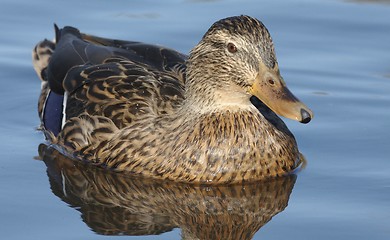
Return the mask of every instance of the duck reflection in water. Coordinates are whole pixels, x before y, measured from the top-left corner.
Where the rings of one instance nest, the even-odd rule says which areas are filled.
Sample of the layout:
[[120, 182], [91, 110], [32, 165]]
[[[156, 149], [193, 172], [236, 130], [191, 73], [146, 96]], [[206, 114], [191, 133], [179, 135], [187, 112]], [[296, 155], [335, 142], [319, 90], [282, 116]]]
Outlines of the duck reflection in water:
[[81, 212], [82, 220], [96, 233], [104, 235], [156, 235], [170, 231], [175, 228], [181, 228], [183, 239], [252, 239], [255, 233], [274, 216], [286, 208], [291, 193], [296, 179], [294, 174], [270, 179], [257, 183], [226, 186], [201, 186], [140, 178], [134, 178], [84, 164], [66, 157], [54, 149], [42, 144], [39, 147], [40, 156], [47, 166], [47, 172], [53, 193], [74, 208]]

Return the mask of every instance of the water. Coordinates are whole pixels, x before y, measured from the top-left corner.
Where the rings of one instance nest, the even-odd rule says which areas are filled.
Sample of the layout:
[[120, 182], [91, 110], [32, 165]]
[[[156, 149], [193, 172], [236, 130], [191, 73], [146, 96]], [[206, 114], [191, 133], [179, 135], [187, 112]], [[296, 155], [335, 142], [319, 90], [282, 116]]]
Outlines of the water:
[[[209, 233], [225, 230], [236, 234], [237, 226], [255, 239], [389, 239], [390, 235], [390, 108], [390, 1], [295, 0], [263, 1], [190, 1], [153, 2], [149, 1], [49, 1], [3, 0], [0, 9], [0, 133], [0, 205], [0, 231], [3, 239], [107, 239], [98, 229], [107, 229], [103, 219], [110, 223], [111, 230], [119, 227], [112, 218], [123, 224], [134, 221], [133, 228], [143, 229], [142, 221], [158, 223], [160, 235], [138, 236], [127, 236], [126, 239], [177, 239], [204, 236], [195, 227]], [[34, 159], [38, 154], [38, 145], [44, 141], [43, 135], [35, 130], [39, 123], [36, 111], [36, 103], [39, 92], [39, 81], [32, 69], [30, 52], [35, 43], [44, 38], [53, 38], [53, 22], [60, 26], [73, 25], [87, 33], [108, 37], [141, 41], [164, 45], [186, 53], [196, 44], [210, 25], [218, 19], [237, 14], [247, 14], [258, 18], [264, 22], [273, 36], [282, 75], [293, 92], [314, 110], [315, 118], [310, 124], [304, 125], [288, 120], [284, 120], [297, 139], [301, 151], [308, 160], [308, 167], [297, 174], [297, 179], [284, 179], [259, 186], [247, 186], [245, 190], [204, 188], [197, 189], [174, 186], [181, 191], [171, 192], [165, 184], [142, 183], [140, 187], [137, 181], [74, 167], [58, 159], [57, 164], [68, 166], [69, 171], [64, 173], [62, 178], [52, 165], [47, 176], [45, 163]], [[105, 202], [105, 208], [93, 208], [104, 194], [121, 206], [109, 212], [110, 203]], [[133, 202], [136, 188], [141, 203], [150, 203], [155, 198], [163, 202], [157, 207], [148, 209]], [[96, 191], [89, 192], [72, 185], [72, 173], [77, 177], [73, 181], [88, 181]], [[95, 194], [95, 198], [88, 198], [88, 204], [79, 199], [88, 193]], [[104, 191], [97, 186], [124, 186], [119, 192], [115, 187]], [[136, 215], [125, 215], [126, 209], [144, 211]], [[123, 229], [110, 234], [129, 234]], [[95, 212], [104, 214], [101, 219], [91, 213]], [[203, 210], [190, 212], [186, 208]], [[69, 179], [65, 184], [61, 179]]]

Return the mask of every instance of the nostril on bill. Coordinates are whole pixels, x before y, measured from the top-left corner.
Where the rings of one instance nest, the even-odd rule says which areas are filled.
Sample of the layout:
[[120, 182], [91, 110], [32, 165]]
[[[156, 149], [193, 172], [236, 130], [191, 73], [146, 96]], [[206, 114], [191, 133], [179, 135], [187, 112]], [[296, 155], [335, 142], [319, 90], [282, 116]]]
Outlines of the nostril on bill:
[[309, 113], [310, 112], [308, 112], [304, 109], [302, 107], [301, 112], [301, 121], [299, 122], [304, 123], [305, 123], [305, 124], [310, 122], [311, 121], [311, 117]]

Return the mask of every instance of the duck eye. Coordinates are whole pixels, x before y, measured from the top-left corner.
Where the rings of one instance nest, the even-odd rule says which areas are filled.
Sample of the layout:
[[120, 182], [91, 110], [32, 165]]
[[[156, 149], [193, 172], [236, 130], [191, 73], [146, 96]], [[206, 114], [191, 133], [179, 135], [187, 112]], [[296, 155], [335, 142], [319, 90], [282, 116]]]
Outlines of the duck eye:
[[271, 85], [274, 85], [275, 83], [273, 79], [268, 79], [268, 83]]
[[231, 53], [233, 53], [237, 52], [237, 47], [232, 43], [228, 43], [227, 46], [228, 51]]

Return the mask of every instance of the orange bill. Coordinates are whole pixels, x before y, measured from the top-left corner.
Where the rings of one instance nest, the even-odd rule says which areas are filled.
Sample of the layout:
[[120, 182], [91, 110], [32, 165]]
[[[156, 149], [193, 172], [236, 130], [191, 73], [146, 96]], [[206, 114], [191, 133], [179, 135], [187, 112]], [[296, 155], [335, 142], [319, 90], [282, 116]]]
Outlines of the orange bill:
[[302, 123], [308, 123], [313, 118], [313, 114], [311, 110], [303, 103], [294, 96], [287, 87], [283, 79], [280, 75], [277, 64], [273, 69], [267, 68], [264, 64], [260, 64], [260, 72], [256, 78], [250, 90], [250, 93], [258, 98], [265, 104], [273, 111], [277, 114], [291, 119], [296, 120]]

